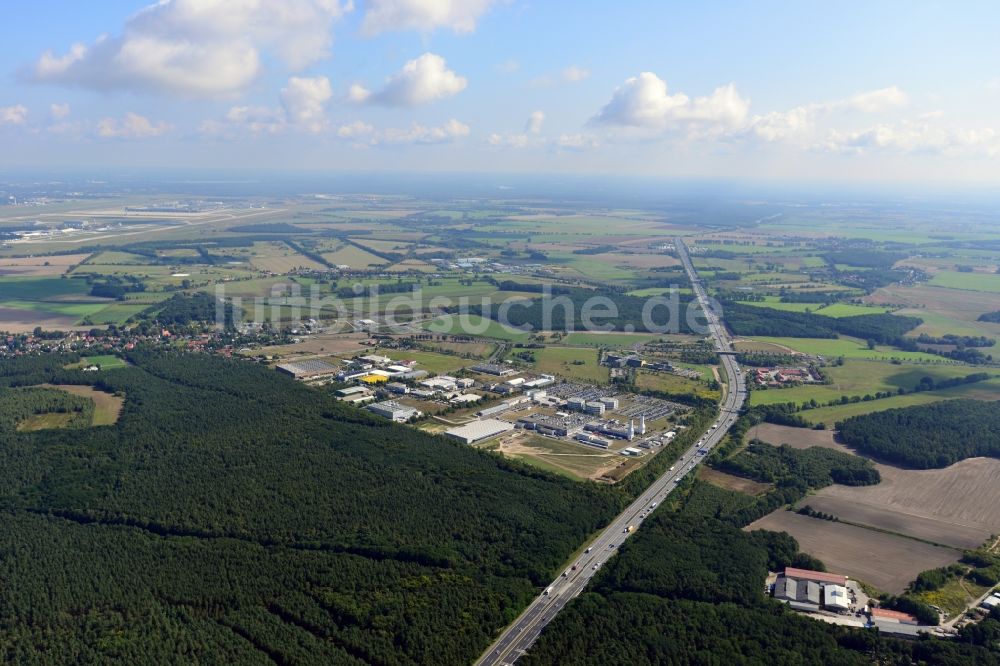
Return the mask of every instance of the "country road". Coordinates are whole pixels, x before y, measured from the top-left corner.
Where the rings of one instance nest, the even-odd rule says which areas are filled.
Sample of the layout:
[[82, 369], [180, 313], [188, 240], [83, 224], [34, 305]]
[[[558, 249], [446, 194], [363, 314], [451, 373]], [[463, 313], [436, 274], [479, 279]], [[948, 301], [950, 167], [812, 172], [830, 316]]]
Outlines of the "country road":
[[530, 648], [546, 625], [574, 598], [579, 595], [604, 562], [615, 554], [619, 545], [641, 528], [641, 522], [648, 512], [663, 502], [681, 480], [694, 470], [704, 459], [699, 450], [710, 450], [719, 443], [736, 420], [747, 396], [745, 381], [735, 358], [728, 335], [718, 314], [710, 308], [707, 294], [697, 275], [683, 241], [678, 238], [675, 242], [695, 295], [706, 314], [710, 334], [714, 339], [729, 386], [720, 409], [720, 416], [701, 440], [687, 449], [671, 468], [658, 478], [596, 537], [570, 570], [563, 573], [545, 589], [499, 637], [475, 664], [483, 666], [496, 666], [512, 664]]

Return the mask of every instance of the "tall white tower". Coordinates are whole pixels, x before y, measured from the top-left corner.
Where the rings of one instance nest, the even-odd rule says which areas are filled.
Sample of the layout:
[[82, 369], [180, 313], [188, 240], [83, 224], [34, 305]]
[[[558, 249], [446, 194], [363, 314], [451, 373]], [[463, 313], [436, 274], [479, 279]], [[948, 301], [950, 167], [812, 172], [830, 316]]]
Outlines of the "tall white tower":
[[634, 419], [630, 418], [628, 432], [628, 440], [631, 441], [635, 436], [635, 426]]
[[644, 414], [640, 414], [640, 423], [638, 433], [643, 436], [646, 432], [646, 427], [645, 418]]

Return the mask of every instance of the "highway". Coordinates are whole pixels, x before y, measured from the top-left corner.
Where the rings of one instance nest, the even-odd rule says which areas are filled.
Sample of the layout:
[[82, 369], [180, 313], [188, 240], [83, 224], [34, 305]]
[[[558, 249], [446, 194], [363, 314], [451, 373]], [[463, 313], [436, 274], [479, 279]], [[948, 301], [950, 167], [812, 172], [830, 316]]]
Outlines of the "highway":
[[696, 296], [707, 316], [709, 333], [713, 338], [727, 376], [728, 387], [717, 419], [702, 439], [688, 448], [670, 469], [658, 478], [596, 537], [583, 555], [544, 590], [500, 636], [475, 664], [485, 666], [496, 666], [515, 663], [536, 640], [544, 628], [565, 605], [580, 594], [597, 571], [615, 553], [622, 542], [634, 534], [650, 511], [661, 504], [683, 478], [692, 473], [705, 456], [698, 452], [710, 450], [719, 443], [736, 420], [747, 395], [744, 379], [731, 349], [729, 337], [718, 315], [710, 309], [707, 295], [692, 264], [685, 244], [678, 237], [675, 244]]

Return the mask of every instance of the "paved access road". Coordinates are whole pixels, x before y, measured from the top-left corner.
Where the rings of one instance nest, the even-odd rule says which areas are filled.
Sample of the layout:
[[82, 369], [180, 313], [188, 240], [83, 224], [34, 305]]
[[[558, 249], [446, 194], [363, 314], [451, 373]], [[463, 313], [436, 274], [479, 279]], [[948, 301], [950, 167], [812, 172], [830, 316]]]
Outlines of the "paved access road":
[[710, 450], [719, 443], [736, 420], [747, 395], [744, 378], [732, 352], [730, 340], [718, 314], [710, 309], [707, 295], [692, 264], [686, 246], [680, 238], [675, 242], [695, 294], [708, 318], [709, 333], [713, 338], [728, 379], [728, 386], [719, 417], [702, 439], [685, 451], [672, 467], [655, 481], [624, 511], [615, 518], [590, 545], [586, 552], [566, 571], [550, 584], [504, 632], [476, 663], [483, 666], [497, 666], [514, 663], [535, 641], [543, 629], [568, 602], [581, 593], [603, 563], [616, 552], [619, 545], [641, 527], [642, 521], [654, 507], [659, 505], [685, 476], [690, 473], [705, 457], [698, 452]]

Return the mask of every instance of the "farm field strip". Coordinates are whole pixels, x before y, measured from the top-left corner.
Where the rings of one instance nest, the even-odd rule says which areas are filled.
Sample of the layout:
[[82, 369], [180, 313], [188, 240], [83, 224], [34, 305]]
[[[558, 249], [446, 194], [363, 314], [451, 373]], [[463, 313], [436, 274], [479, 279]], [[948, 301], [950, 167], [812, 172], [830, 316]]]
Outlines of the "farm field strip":
[[957, 549], [935, 546], [903, 537], [860, 527], [808, 517], [780, 509], [748, 525], [745, 530], [763, 529], [788, 533], [798, 541], [801, 550], [823, 561], [827, 569], [873, 585], [881, 590], [894, 594], [902, 593], [908, 584], [922, 571], [948, 565], [958, 560], [961, 554]]

